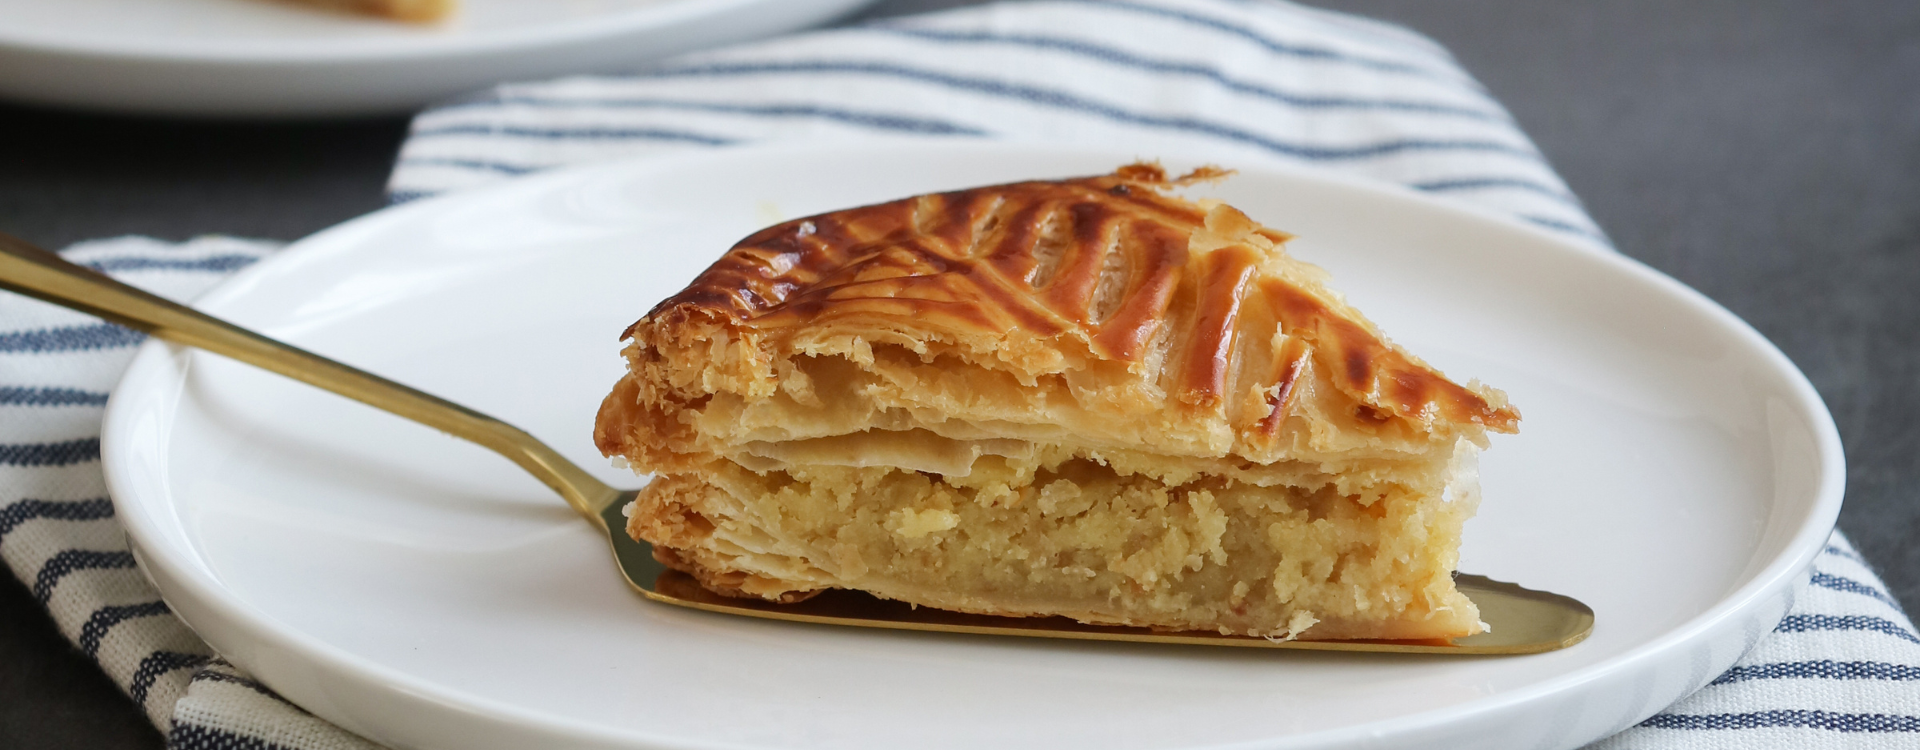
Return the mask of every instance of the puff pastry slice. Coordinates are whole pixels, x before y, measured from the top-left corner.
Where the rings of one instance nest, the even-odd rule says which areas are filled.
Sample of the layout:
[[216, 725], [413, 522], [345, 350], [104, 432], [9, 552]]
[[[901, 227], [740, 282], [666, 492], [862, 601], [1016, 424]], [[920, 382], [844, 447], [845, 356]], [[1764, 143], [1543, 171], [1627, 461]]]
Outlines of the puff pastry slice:
[[720, 593], [790, 602], [835, 587], [948, 610], [1283, 638], [1445, 639], [1481, 631], [1477, 610], [1452, 584], [1462, 525], [1478, 504], [1476, 457], [1489, 432], [1515, 432], [1519, 416], [1498, 390], [1453, 382], [1388, 340], [1326, 285], [1324, 271], [1287, 255], [1284, 235], [1223, 204], [1186, 202], [1170, 189], [1225, 174], [1211, 168], [1171, 181], [1157, 165], [1135, 164], [1101, 177], [1010, 184], [921, 196], [789, 221], [754, 233], [624, 332], [629, 370], [601, 405], [594, 436], [601, 451], [655, 476], [630, 511], [629, 533], [653, 544], [657, 557]]

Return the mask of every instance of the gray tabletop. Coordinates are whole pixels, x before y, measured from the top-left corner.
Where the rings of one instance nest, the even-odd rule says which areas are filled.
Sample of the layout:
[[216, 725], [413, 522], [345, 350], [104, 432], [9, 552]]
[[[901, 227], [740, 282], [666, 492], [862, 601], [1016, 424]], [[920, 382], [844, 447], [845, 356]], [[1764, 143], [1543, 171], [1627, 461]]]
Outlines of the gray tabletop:
[[[1920, 356], [1920, 4], [1863, 0], [1562, 0], [1322, 0], [1319, 5], [1400, 21], [1440, 40], [1510, 108], [1622, 251], [1692, 285], [1750, 322], [1806, 371], [1838, 421], [1848, 455], [1849, 488], [1841, 525], [1909, 607], [1920, 602]], [[88, 238], [134, 233], [179, 240], [208, 232], [290, 240], [382, 206], [382, 184], [405, 127], [405, 118], [274, 124], [170, 121], [0, 106], [0, 229], [55, 247]], [[2, 575], [0, 579], [0, 748], [159, 748], [165, 743], [135, 706], [60, 636], [25, 587]], [[862, 17], [973, 4], [962, 0], [888, 0]]]

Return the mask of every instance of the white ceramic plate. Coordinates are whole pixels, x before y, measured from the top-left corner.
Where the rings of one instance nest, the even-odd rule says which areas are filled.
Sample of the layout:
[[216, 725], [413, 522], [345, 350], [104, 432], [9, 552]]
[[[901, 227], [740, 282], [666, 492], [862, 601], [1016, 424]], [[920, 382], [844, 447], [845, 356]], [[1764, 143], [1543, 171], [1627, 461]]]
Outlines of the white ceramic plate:
[[[1844, 471], [1836, 431], [1814, 390], [1780, 353], [1721, 307], [1635, 262], [1403, 192], [1305, 172], [1245, 171], [1214, 191], [1269, 224], [1299, 233], [1294, 252], [1333, 271], [1336, 285], [1398, 340], [1452, 374], [1503, 386], [1526, 415], [1521, 436], [1497, 438], [1483, 465], [1486, 502], [1466, 534], [1463, 569], [1579, 597], [1598, 612], [1593, 638], [1568, 650], [1527, 657], [1449, 658], [1203, 649], [885, 632], [742, 619], [651, 604], [628, 592], [589, 525], [504, 460], [445, 435], [214, 356], [151, 342], [140, 353], [108, 409], [104, 451], [116, 504], [148, 572], [180, 615], [221, 652], [312, 712], [396, 747], [951, 748], [1398, 747], [1571, 748], [1637, 721], [1720, 673], [1786, 613], [1795, 579], [1824, 542], [1839, 508]], [[1104, 171], [1134, 156], [977, 143], [834, 150], [722, 150], [531, 178], [379, 212], [322, 233], [247, 271], [203, 301], [205, 310], [508, 419], [619, 485], [638, 485], [595, 453], [589, 435], [595, 407], [620, 371], [618, 332], [744, 234], [773, 220], [931, 190]]]
[[671, 54], [793, 30], [844, 14], [874, 0], [464, 0], [460, 14], [442, 25], [418, 26], [315, 10], [268, 0], [0, 0], [0, 96], [51, 104], [148, 113], [245, 116], [342, 115], [405, 111], [502, 81], [576, 73], [620, 71]]

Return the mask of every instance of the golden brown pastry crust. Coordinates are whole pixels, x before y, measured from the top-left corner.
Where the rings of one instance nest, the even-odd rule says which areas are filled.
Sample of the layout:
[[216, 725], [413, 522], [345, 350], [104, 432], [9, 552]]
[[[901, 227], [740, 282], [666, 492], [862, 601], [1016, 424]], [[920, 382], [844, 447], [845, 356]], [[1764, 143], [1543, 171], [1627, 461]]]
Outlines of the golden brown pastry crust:
[[[621, 384], [595, 431], [598, 447], [658, 472], [691, 468], [688, 426], [667, 413], [720, 389], [760, 397], [777, 389], [776, 360], [841, 336], [926, 350], [929, 342], [1015, 373], [1025, 380], [1069, 370], [1114, 370], [1190, 411], [1193, 419], [1230, 418], [1247, 457], [1263, 463], [1276, 457], [1264, 451], [1288, 410], [1297, 382], [1316, 361], [1329, 384], [1365, 407], [1354, 416], [1367, 422], [1394, 420], [1433, 438], [1516, 431], [1519, 415], [1498, 391], [1462, 387], [1389, 342], [1361, 315], [1320, 284], [1319, 270], [1288, 258], [1277, 246], [1288, 238], [1225, 206], [1204, 207], [1163, 194], [1164, 189], [1223, 175], [1208, 169], [1171, 181], [1158, 166], [1135, 164], [1105, 176], [993, 186], [911, 198], [783, 222], [748, 236], [688, 285], [624, 331], [639, 380]], [[1286, 334], [1279, 351], [1263, 351], [1277, 331]], [[1233, 402], [1248, 392], [1261, 394], [1252, 408]]]

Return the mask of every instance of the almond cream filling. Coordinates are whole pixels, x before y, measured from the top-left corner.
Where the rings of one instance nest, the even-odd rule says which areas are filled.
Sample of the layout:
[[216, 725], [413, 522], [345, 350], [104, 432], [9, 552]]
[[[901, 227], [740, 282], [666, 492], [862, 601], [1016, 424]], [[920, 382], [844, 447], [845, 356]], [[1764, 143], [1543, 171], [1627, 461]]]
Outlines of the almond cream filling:
[[[850, 588], [923, 605], [979, 613], [1059, 614], [1087, 621], [1187, 629], [1202, 628], [1275, 637], [1449, 637], [1481, 630], [1475, 608], [1451, 586], [1460, 526], [1478, 504], [1473, 444], [1462, 440], [1452, 461], [1420, 472], [1444, 486], [1431, 494], [1392, 489], [1376, 499], [1342, 495], [1331, 487], [1258, 487], [1218, 477], [1176, 486], [1083, 460], [1041, 469], [1024, 483], [1005, 484], [1007, 458], [984, 453], [967, 478], [957, 480], [888, 467], [833, 467], [817, 464], [764, 473], [730, 464], [696, 475], [662, 476], [639, 497], [629, 532], [672, 549], [725, 589], [770, 598], [828, 588]], [[879, 439], [912, 444], [911, 436], [879, 435], [843, 442], [848, 445]]]

